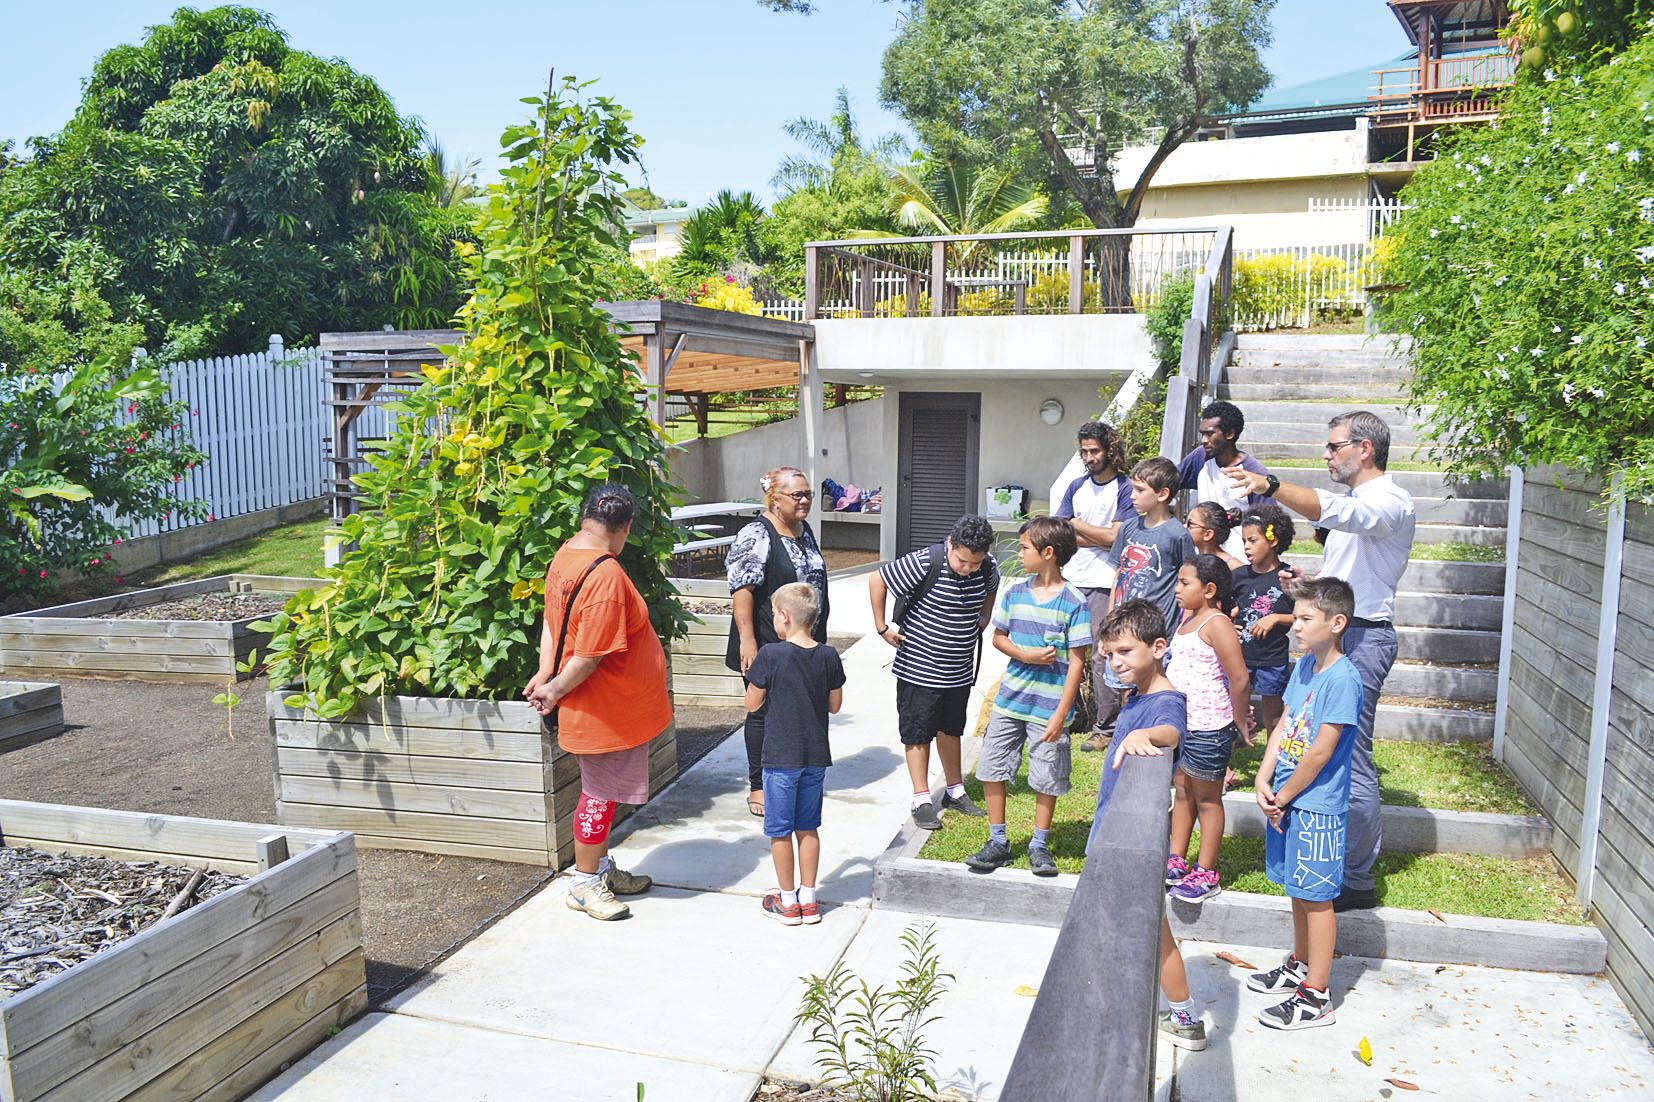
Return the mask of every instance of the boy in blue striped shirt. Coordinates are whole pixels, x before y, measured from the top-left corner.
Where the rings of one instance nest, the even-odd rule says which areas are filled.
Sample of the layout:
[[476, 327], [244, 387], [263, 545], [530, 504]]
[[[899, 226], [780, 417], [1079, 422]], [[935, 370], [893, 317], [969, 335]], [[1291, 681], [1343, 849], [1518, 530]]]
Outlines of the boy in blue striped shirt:
[[995, 647], [1010, 659], [995, 699], [976, 770], [986, 800], [990, 830], [989, 842], [965, 861], [975, 871], [990, 872], [1013, 861], [1006, 830], [1006, 786], [1018, 776], [1024, 743], [1028, 744], [1028, 783], [1036, 795], [1034, 830], [1028, 849], [1029, 868], [1035, 875], [1054, 876], [1058, 870], [1046, 843], [1057, 799], [1070, 789], [1071, 751], [1068, 731], [1091, 643], [1091, 623], [1085, 598], [1062, 578], [1061, 569], [1077, 551], [1075, 532], [1069, 519], [1040, 516], [1027, 521], [1019, 532], [1019, 559], [1027, 576], [1004, 588], [992, 620]]

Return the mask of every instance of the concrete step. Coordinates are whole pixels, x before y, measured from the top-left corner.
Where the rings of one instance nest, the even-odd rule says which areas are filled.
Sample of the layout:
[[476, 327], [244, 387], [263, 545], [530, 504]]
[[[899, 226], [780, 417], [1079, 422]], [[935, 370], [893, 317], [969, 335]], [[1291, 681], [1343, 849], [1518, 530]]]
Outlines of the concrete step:
[[[1324, 402], [1259, 401], [1247, 404], [1242, 411], [1247, 418], [1242, 447], [1267, 424], [1296, 425], [1313, 425], [1323, 434], [1331, 417], [1346, 411]], [[1398, 404], [1375, 403], [1362, 407], [1380, 416], [1391, 426], [1393, 434], [1403, 427], [1411, 429], [1422, 422], [1424, 416]], [[1280, 439], [1295, 439], [1288, 435]]]
[[1397, 661], [1385, 682], [1385, 692], [1400, 697], [1447, 699], [1461, 702], [1491, 705], [1496, 698], [1497, 670], [1447, 665], [1430, 665], [1418, 662]]
[[1499, 631], [1502, 621], [1503, 597], [1496, 595], [1476, 595], [1457, 593], [1440, 593], [1434, 594], [1397, 592], [1395, 619], [1398, 624], [1411, 627], [1444, 627], [1465, 630], [1480, 630]]
[[[1449, 594], [1459, 595], [1480, 594], [1501, 595], [1504, 590], [1505, 566], [1501, 563], [1478, 563], [1418, 560], [1410, 560], [1399, 581], [1399, 592], [1422, 595]], [[1289, 556], [1291, 564], [1310, 573], [1319, 573], [1324, 561], [1320, 555]]]
[[1237, 333], [1236, 351], [1278, 350], [1282, 351], [1311, 350], [1326, 352], [1353, 351], [1379, 351], [1405, 355], [1411, 348], [1411, 337], [1392, 334], [1306, 334], [1283, 331]]
[[1382, 394], [1405, 385], [1409, 375], [1406, 368], [1375, 362], [1371, 364], [1313, 366], [1232, 363], [1226, 371], [1225, 382], [1239, 385], [1271, 385], [1282, 386], [1313, 385], [1338, 386], [1351, 393]]
[[1486, 547], [1504, 547], [1506, 543], [1506, 529], [1502, 527], [1472, 526], [1445, 524], [1417, 524], [1415, 528], [1415, 544], [1436, 544], [1454, 542]]
[[[1436, 471], [1393, 471], [1391, 476], [1398, 486], [1416, 498], [1447, 498], [1497, 500], [1508, 499], [1508, 481], [1504, 479], [1461, 479]], [[1300, 463], [1267, 464], [1283, 481], [1340, 494], [1348, 489], [1332, 481], [1324, 462]]]
[[1498, 660], [1500, 633], [1496, 631], [1484, 631], [1431, 627], [1398, 626], [1396, 630], [1398, 641], [1398, 659], [1448, 663], [1493, 663]]
[[[1254, 404], [1243, 410], [1247, 418], [1243, 435], [1242, 450], [1263, 452], [1267, 447], [1273, 454], [1283, 454], [1273, 449], [1279, 444], [1314, 445], [1317, 449], [1324, 447], [1328, 430], [1327, 423], [1331, 416], [1321, 403], [1266, 403], [1276, 409], [1294, 404], [1307, 409], [1311, 412], [1296, 420], [1258, 418]], [[1368, 408], [1383, 417], [1391, 429], [1392, 455], [1400, 459], [1399, 448], [1410, 448], [1421, 442], [1422, 430], [1415, 429], [1414, 423], [1393, 421], [1379, 410]], [[1312, 458], [1319, 459], [1323, 455], [1318, 449]]]
[[[1474, 741], [1488, 741], [1492, 739], [1494, 716], [1491, 711], [1460, 709], [1388, 703], [1386, 697], [1381, 697], [1374, 723], [1375, 738], [1408, 741], [1439, 742]], [[1385, 689], [1392, 689], [1387, 679]]]
[[1396, 357], [1375, 352], [1320, 353], [1307, 351], [1254, 351], [1237, 353], [1227, 366], [1231, 381], [1260, 381], [1239, 379], [1235, 376], [1266, 372], [1273, 374], [1321, 373], [1330, 377], [1326, 381], [1338, 382], [1338, 373], [1348, 373], [1354, 376], [1407, 376], [1412, 363], [1407, 357]]
[[[1249, 424], [1244, 449], [1267, 464], [1286, 462], [1304, 463], [1313, 462], [1324, 457], [1326, 429], [1306, 425], [1297, 439], [1293, 439], [1278, 426], [1269, 434], [1251, 435]], [[1389, 458], [1397, 463], [1441, 465], [1441, 461], [1426, 442], [1398, 441], [1393, 438]]]
[[[1227, 381], [1219, 384], [1217, 396], [1245, 407], [1251, 402], [1305, 401], [1324, 402], [1333, 407], [1327, 416], [1341, 411], [1364, 408], [1370, 404], [1392, 404], [1406, 399], [1405, 391], [1397, 385], [1371, 384], [1360, 386], [1326, 384], [1259, 382], [1238, 383]], [[1333, 403], [1341, 403], [1341, 409]]]
[[[1388, 852], [1425, 853], [1469, 853], [1508, 859], [1540, 857], [1549, 852], [1553, 832], [1551, 824], [1541, 816], [1464, 812], [1383, 804], [1383, 849]], [[1267, 823], [1251, 791], [1230, 792], [1224, 795], [1225, 835], [1261, 838]]]

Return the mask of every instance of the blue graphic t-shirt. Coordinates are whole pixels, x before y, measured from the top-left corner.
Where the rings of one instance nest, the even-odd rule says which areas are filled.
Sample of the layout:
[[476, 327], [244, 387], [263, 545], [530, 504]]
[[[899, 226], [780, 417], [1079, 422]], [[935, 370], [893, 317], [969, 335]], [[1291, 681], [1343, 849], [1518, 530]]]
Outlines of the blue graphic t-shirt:
[[1350, 760], [1357, 737], [1364, 690], [1356, 666], [1345, 656], [1341, 656], [1321, 673], [1316, 673], [1314, 655], [1305, 655], [1296, 663], [1283, 696], [1283, 728], [1272, 787], [1278, 790], [1293, 773], [1326, 724], [1339, 724], [1342, 730], [1334, 752], [1313, 781], [1289, 803], [1291, 808], [1329, 814], [1346, 814], [1350, 797]]

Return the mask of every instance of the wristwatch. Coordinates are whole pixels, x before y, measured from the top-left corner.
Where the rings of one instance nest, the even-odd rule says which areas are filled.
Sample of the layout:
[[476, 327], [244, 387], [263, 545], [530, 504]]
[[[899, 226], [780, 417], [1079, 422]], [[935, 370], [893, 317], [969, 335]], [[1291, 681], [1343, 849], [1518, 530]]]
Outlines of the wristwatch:
[[1264, 496], [1273, 497], [1278, 490], [1281, 484], [1281, 480], [1272, 473], [1266, 474], [1266, 486]]

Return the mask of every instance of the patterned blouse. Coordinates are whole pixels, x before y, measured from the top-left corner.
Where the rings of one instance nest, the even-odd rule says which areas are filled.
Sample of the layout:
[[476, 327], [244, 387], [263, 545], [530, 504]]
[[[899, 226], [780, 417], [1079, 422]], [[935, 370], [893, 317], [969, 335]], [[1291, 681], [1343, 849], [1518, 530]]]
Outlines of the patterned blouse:
[[[739, 531], [726, 556], [729, 589], [732, 594], [745, 587], [762, 587], [765, 582], [765, 572], [770, 550], [769, 531], [762, 520], [754, 520]], [[783, 544], [799, 580], [806, 582], [816, 589], [819, 596], [825, 596], [827, 588], [827, 571], [824, 559], [809, 524], [804, 524], [797, 539], [783, 536]]]

